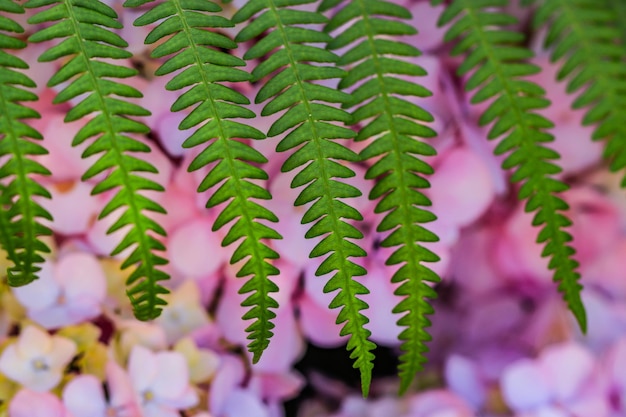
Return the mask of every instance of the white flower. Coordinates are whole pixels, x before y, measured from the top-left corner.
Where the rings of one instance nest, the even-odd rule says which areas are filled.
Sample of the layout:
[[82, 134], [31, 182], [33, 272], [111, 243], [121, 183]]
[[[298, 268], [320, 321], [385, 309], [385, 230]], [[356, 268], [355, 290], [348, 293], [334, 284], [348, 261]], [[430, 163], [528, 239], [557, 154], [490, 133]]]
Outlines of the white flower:
[[207, 313], [200, 302], [200, 295], [197, 284], [191, 280], [187, 280], [183, 284], [170, 294], [164, 297], [168, 303], [159, 317], [156, 321], [164, 330], [167, 336], [168, 343], [173, 344], [191, 332], [206, 325], [211, 324]]
[[198, 348], [194, 341], [189, 338], [183, 338], [174, 346], [174, 350], [182, 354], [185, 358], [187, 362], [191, 382], [196, 383], [200, 383], [208, 381], [212, 379], [220, 365], [220, 358], [218, 354], [208, 349], [202, 349]]
[[178, 410], [186, 409], [192, 407], [198, 403], [198, 396], [189, 383], [189, 375], [185, 358], [179, 352], [161, 352], [155, 353], [137, 344], [131, 352], [128, 365], [128, 373], [134, 390], [137, 395], [145, 417], [175, 417], [179, 416]]
[[16, 342], [7, 346], [0, 357], [0, 371], [9, 378], [19, 383], [30, 390], [41, 392], [50, 390], [60, 382], [64, 370], [76, 353], [77, 347], [75, 343], [69, 339], [59, 336], [52, 336], [36, 327], [29, 326], [24, 329]]

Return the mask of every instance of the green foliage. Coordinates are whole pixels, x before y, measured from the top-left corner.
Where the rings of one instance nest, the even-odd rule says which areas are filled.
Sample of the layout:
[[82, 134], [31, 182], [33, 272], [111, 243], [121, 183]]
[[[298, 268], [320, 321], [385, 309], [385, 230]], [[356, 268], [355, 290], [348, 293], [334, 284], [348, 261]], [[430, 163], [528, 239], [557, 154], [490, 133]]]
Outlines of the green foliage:
[[327, 9], [338, 4], [346, 6], [332, 17], [324, 30], [331, 32], [351, 22], [349, 27], [328, 44], [329, 50], [351, 46], [338, 61], [338, 65], [348, 68], [348, 72], [338, 85], [342, 89], [353, 89], [350, 100], [343, 105], [353, 109], [351, 125], [364, 124], [355, 140], [372, 140], [360, 155], [363, 160], [379, 158], [367, 171], [366, 178], [378, 181], [368, 197], [378, 200], [376, 212], [386, 214], [376, 229], [380, 232], [390, 232], [380, 245], [384, 247], [397, 247], [386, 263], [390, 265], [403, 264], [392, 277], [392, 282], [401, 284], [394, 294], [403, 298], [393, 311], [402, 316], [397, 323], [405, 328], [399, 336], [402, 341], [400, 363], [401, 391], [405, 391], [426, 360], [424, 354], [428, 349], [424, 343], [431, 339], [425, 329], [431, 324], [426, 316], [434, 311], [425, 298], [435, 298], [436, 293], [427, 282], [436, 283], [441, 279], [422, 263], [439, 261], [439, 257], [418, 243], [438, 241], [438, 237], [420, 225], [435, 220], [435, 216], [423, 208], [432, 204], [420, 190], [430, 186], [424, 175], [432, 174], [432, 168], [414, 155], [430, 156], [435, 154], [435, 149], [418, 139], [434, 137], [437, 133], [420, 123], [433, 121], [433, 116], [413, 102], [415, 97], [431, 96], [430, 91], [402, 77], [427, 75], [423, 68], [402, 58], [420, 56], [420, 50], [405, 43], [388, 39], [386, 35], [415, 34], [417, 30], [403, 22], [391, 19], [408, 19], [411, 15], [404, 7], [380, 0], [355, 0], [347, 3], [339, 1], [324, 1], [320, 8]]
[[[567, 80], [567, 92], [579, 94], [571, 107], [575, 109], [588, 108], [583, 120], [583, 125], [594, 125], [595, 129], [592, 138], [596, 140], [606, 139], [605, 156], [611, 160], [610, 168], [614, 171], [623, 170], [626, 166], [626, 124], [623, 117], [626, 111], [626, 67], [623, 62], [626, 52], [624, 45], [615, 42], [623, 35], [616, 20], [620, 9], [624, 14], [623, 5], [611, 7], [608, 1], [576, 0], [547, 0], [541, 2], [535, 16], [534, 22], [536, 26], [549, 25], [544, 47], [552, 48], [551, 60], [563, 62], [557, 75], [558, 81]], [[626, 172], [623, 172], [622, 186], [626, 186]]]
[[232, 18], [237, 23], [255, 19], [240, 31], [235, 40], [240, 43], [253, 39], [268, 31], [244, 56], [245, 60], [262, 59], [252, 72], [254, 81], [267, 80], [256, 96], [257, 104], [269, 100], [260, 114], [267, 116], [286, 110], [271, 126], [266, 135], [273, 136], [287, 133], [276, 148], [281, 152], [295, 149], [282, 166], [283, 173], [301, 168], [291, 183], [291, 188], [304, 187], [293, 204], [299, 206], [311, 203], [302, 217], [302, 224], [314, 223], [306, 234], [307, 238], [324, 237], [311, 252], [310, 257], [327, 256], [316, 271], [316, 275], [333, 274], [324, 287], [324, 292], [337, 292], [329, 307], [339, 309], [337, 324], [345, 323], [340, 333], [350, 336], [347, 347], [361, 374], [363, 393], [367, 395], [371, 379], [374, 343], [368, 340], [371, 332], [363, 326], [369, 321], [361, 312], [368, 305], [357, 296], [368, 293], [367, 289], [352, 277], [366, 274], [365, 270], [349, 258], [366, 256], [365, 251], [349, 239], [359, 239], [363, 237], [361, 232], [347, 220], [362, 221], [362, 214], [342, 200], [362, 195], [358, 189], [339, 180], [355, 176], [354, 172], [341, 161], [357, 161], [359, 156], [335, 140], [354, 138], [354, 132], [340, 125], [351, 121], [351, 115], [331, 104], [347, 102], [351, 96], [316, 81], [341, 78], [345, 73], [333, 65], [337, 59], [336, 55], [311, 43], [324, 45], [333, 40], [329, 35], [305, 25], [326, 23], [327, 19], [319, 13], [295, 9], [291, 7], [311, 3], [310, 0], [281, 1], [267, 0], [250, 0]]
[[608, 3], [612, 9], [613, 13], [615, 13], [614, 26], [619, 30], [621, 43], [622, 47], [625, 48], [626, 46], [626, 2], [619, 0], [608, 0]]
[[[246, 65], [244, 61], [217, 48], [232, 49], [237, 44], [224, 35], [203, 29], [234, 26], [228, 18], [214, 14], [221, 11], [220, 7], [210, 1], [188, 0], [168, 0], [149, 10], [134, 22], [139, 26], [160, 22], [146, 38], [146, 43], [152, 44], [170, 35], [171, 37], [154, 49], [152, 56], [158, 58], [176, 54], [165, 61], [156, 72], [157, 76], [179, 71], [165, 86], [170, 90], [179, 90], [189, 87], [172, 106], [172, 111], [181, 111], [197, 104], [178, 127], [184, 131], [207, 121], [186, 140], [183, 146], [188, 147], [198, 146], [211, 141], [193, 161], [188, 169], [195, 170], [214, 164], [197, 191], [205, 191], [220, 184], [207, 203], [208, 208], [227, 202], [212, 228], [216, 230], [235, 220], [221, 244], [225, 246], [240, 241], [229, 262], [235, 263], [246, 259], [236, 276], [241, 277], [252, 275], [241, 289], [241, 293], [253, 293], [245, 299], [242, 306], [251, 307], [243, 318], [255, 320], [248, 328], [250, 343], [248, 347], [253, 354], [253, 362], [258, 361], [264, 349], [268, 346], [274, 325], [270, 320], [276, 316], [269, 308], [278, 308], [278, 303], [269, 295], [279, 289], [268, 277], [278, 274], [278, 269], [267, 260], [278, 258], [278, 254], [264, 243], [262, 239], [281, 239], [280, 234], [258, 220], [276, 222], [279, 218], [252, 199], [270, 200], [271, 196], [267, 190], [252, 181], [268, 179], [267, 173], [255, 165], [267, 162], [266, 158], [252, 147], [237, 139], [262, 139], [266, 136], [254, 127], [228, 119], [239, 118], [253, 119], [256, 114], [242, 106], [250, 103], [246, 97], [221, 83], [250, 81], [250, 74], [234, 67]], [[135, 7], [150, 3], [150, 0], [127, 0], [125, 6]]]
[[122, 268], [135, 266], [126, 283], [130, 286], [127, 292], [132, 302], [136, 317], [141, 320], [151, 320], [159, 315], [165, 302], [159, 295], [169, 291], [157, 283], [169, 277], [159, 266], [168, 262], [155, 252], [165, 250], [156, 235], [166, 236], [163, 228], [148, 216], [146, 212], [165, 213], [162, 207], [141, 193], [144, 189], [162, 191], [162, 186], [138, 174], [142, 172], [158, 172], [149, 162], [130, 154], [150, 151], [148, 146], [125, 134], [146, 134], [150, 129], [128, 116], [147, 116], [148, 111], [123, 99], [141, 97], [141, 93], [134, 88], [111, 79], [132, 77], [136, 70], [110, 63], [104, 60], [127, 58], [133, 55], [123, 49], [128, 44], [110, 29], [121, 28], [114, 10], [97, 0], [28, 0], [25, 7], [38, 8], [53, 5], [30, 18], [29, 23], [56, 22], [31, 36], [29, 41], [40, 42], [60, 38], [61, 42], [50, 48], [39, 57], [40, 61], [51, 61], [66, 57], [70, 58], [50, 80], [48, 86], [55, 86], [68, 82], [55, 98], [55, 103], [63, 103], [85, 94], [86, 96], [66, 114], [65, 121], [70, 122], [83, 118], [89, 119], [73, 139], [72, 145], [76, 146], [90, 139], [94, 139], [83, 153], [83, 157], [100, 154], [99, 158], [84, 174], [82, 179], [87, 180], [107, 171], [107, 176], [94, 187], [92, 195], [114, 189], [118, 190], [101, 212], [99, 219], [121, 209], [121, 214], [109, 229], [108, 234], [128, 226], [128, 232], [111, 254], [116, 255], [130, 247], [131, 253], [122, 264]]
[[495, 149], [496, 154], [509, 154], [501, 167], [515, 170], [510, 180], [522, 183], [517, 197], [526, 201], [525, 211], [534, 212], [533, 225], [541, 228], [537, 243], [546, 243], [541, 256], [550, 257], [549, 268], [554, 270], [554, 279], [583, 331], [586, 329], [586, 313], [580, 297], [581, 286], [578, 282], [580, 275], [576, 270], [578, 263], [572, 257], [575, 251], [568, 243], [573, 237], [563, 229], [572, 223], [562, 212], [569, 207], [557, 194], [566, 190], [568, 186], [552, 176], [562, 171], [551, 161], [559, 158], [559, 154], [543, 145], [554, 138], [544, 130], [554, 125], [535, 111], [550, 105], [542, 88], [522, 77], [537, 73], [540, 68], [525, 61], [532, 57], [532, 51], [519, 45], [523, 39], [523, 34], [501, 28], [517, 23], [516, 18], [501, 12], [488, 10], [488, 8], [506, 6], [507, 0], [454, 0], [442, 14], [439, 24], [444, 25], [454, 21], [445, 34], [446, 41], [460, 40], [452, 50], [452, 55], [467, 54], [458, 71], [461, 76], [472, 72], [466, 83], [466, 91], [477, 90], [471, 99], [471, 103], [481, 103], [491, 99], [489, 106], [480, 118], [479, 123], [485, 125], [492, 124], [487, 139], [503, 138]]
[[[40, 219], [52, 220], [51, 215], [32, 198], [36, 196], [50, 198], [50, 193], [32, 178], [33, 174], [49, 175], [49, 171], [30, 157], [47, 153], [43, 147], [34, 141], [42, 139], [42, 135], [24, 121], [40, 117], [36, 111], [20, 103], [37, 100], [37, 96], [23, 88], [34, 87], [35, 83], [22, 71], [29, 67], [24, 61], [3, 49], [15, 50], [24, 48], [27, 44], [18, 38], [0, 32], [0, 157], [6, 157], [0, 168], [0, 220], [0, 241], [13, 265], [7, 271], [9, 284], [13, 286], [25, 285], [37, 278], [36, 274], [41, 269], [37, 264], [44, 261], [42, 254], [49, 252], [49, 248], [38, 237], [51, 234], [50, 229], [40, 223]], [[21, 33], [25, 30], [16, 22], [3, 14], [0, 17], [0, 31]], [[9, 0], [0, 0], [0, 11], [4, 13], [24, 13], [23, 7]]]

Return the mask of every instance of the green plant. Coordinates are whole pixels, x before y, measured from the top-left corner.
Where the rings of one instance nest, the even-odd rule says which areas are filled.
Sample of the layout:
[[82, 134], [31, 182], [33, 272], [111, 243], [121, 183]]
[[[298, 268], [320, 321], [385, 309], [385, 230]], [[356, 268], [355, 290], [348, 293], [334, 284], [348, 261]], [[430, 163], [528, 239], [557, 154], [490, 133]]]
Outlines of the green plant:
[[[369, 197], [377, 202], [376, 212], [382, 214], [377, 230], [388, 233], [380, 245], [395, 249], [386, 264], [400, 266], [395, 274], [398, 322], [402, 327], [401, 390], [406, 390], [424, 362], [432, 308], [427, 301], [437, 295], [429, 284], [441, 280], [427, 265], [439, 258], [420, 243], [438, 240], [426, 225], [437, 218], [423, 192], [434, 169], [422, 158], [436, 153], [427, 142], [436, 133], [424, 124], [434, 119], [418, 102], [432, 93], [404, 76], [425, 76], [425, 70], [405, 58], [419, 56], [420, 50], [394, 37], [413, 35], [417, 30], [407, 23], [411, 15], [403, 6], [383, 0], [324, 0], [311, 12], [312, 0], [250, 0], [229, 19], [218, 4], [203, 0], [127, 0], [124, 6], [142, 8], [135, 25], [155, 25], [145, 41], [158, 44], [151, 56], [165, 59], [155, 75], [169, 77], [166, 89], [181, 92], [171, 111], [191, 110], [178, 128], [194, 130], [184, 143], [185, 148], [205, 145], [188, 170], [211, 167], [198, 191], [215, 190], [206, 203], [208, 208], [226, 203], [214, 224], [215, 231], [229, 225], [222, 245], [236, 244], [230, 263], [242, 263], [237, 276], [247, 278], [240, 291], [249, 295], [242, 304], [250, 308], [243, 318], [254, 320], [247, 330], [255, 363], [271, 341], [277, 286], [270, 278], [279, 273], [272, 261], [280, 256], [267, 243], [282, 237], [269, 225], [279, 219], [261, 201], [271, 199], [270, 192], [254, 181], [269, 178], [262, 166], [268, 158], [241, 140], [260, 140], [285, 133], [276, 150], [289, 153], [281, 171], [297, 171], [290, 187], [302, 189], [294, 205], [310, 204], [301, 221], [311, 225], [305, 237], [322, 237], [309, 257], [325, 257], [315, 274], [332, 274], [323, 290], [337, 293], [329, 307], [336, 310], [356, 368], [360, 369], [364, 394], [368, 393], [374, 356], [361, 296], [369, 290], [353, 278], [368, 272], [353, 260], [367, 255], [359, 244], [362, 234], [355, 226], [363, 217], [349, 202], [362, 192], [345, 181], [356, 174], [343, 161], [375, 160], [365, 177], [377, 181]], [[108, 232], [130, 227], [113, 254], [131, 249], [122, 267], [131, 269], [128, 292], [139, 320], [156, 318], [164, 304], [164, 247], [158, 238], [166, 232], [150, 215], [165, 210], [141, 191], [162, 191], [162, 186], [138, 174], [157, 170], [140, 156], [150, 148], [128, 135], [149, 132], [139, 118], [149, 113], [129, 100], [142, 94], [120, 80], [137, 72], [109, 61], [131, 57], [125, 41], [113, 30], [122, 28], [113, 9], [98, 0], [28, 0], [23, 6], [38, 10], [28, 23], [48, 25], [31, 36], [29, 42], [61, 40], [41, 55], [40, 61], [66, 60], [47, 85], [64, 85], [54, 101], [60, 104], [84, 96], [66, 115], [66, 122], [93, 116], [74, 138], [73, 145], [90, 141], [82, 157], [100, 156], [84, 174], [84, 181], [109, 172], [93, 189], [93, 195], [115, 188], [116, 193], [100, 214], [101, 219], [120, 209], [122, 214]], [[584, 331], [587, 323], [580, 295], [581, 287], [568, 227], [567, 205], [559, 196], [568, 186], [553, 176], [559, 173], [558, 153], [544, 145], [553, 140], [548, 130], [553, 124], [535, 111], [550, 105], [539, 86], [523, 78], [540, 70], [528, 62], [532, 55], [522, 33], [509, 29], [517, 20], [502, 10], [509, 0], [455, 0], [448, 2], [439, 23], [447, 26], [446, 41], [454, 44], [450, 53], [465, 57], [458, 74], [467, 75], [466, 90], [475, 92], [471, 103], [490, 101], [479, 122], [490, 127], [488, 139], [500, 139], [494, 153], [507, 155], [502, 168], [513, 170], [511, 181], [520, 183], [518, 196], [540, 230], [539, 239], [560, 291]], [[574, 107], [589, 108], [584, 123], [596, 126], [593, 138], [607, 141], [605, 155], [615, 171], [626, 167], [626, 132], [619, 116], [626, 110], [624, 4], [616, 0], [536, 0], [535, 24], [550, 24], [546, 41], [554, 60], [562, 60], [559, 80], [566, 80], [569, 92], [578, 94]], [[0, 0], [0, 156], [5, 157], [0, 173], [0, 241], [12, 264], [8, 271], [9, 285], [24, 285], [35, 279], [47, 247], [39, 238], [52, 232], [40, 222], [51, 217], [32, 197], [51, 197], [31, 176], [49, 172], [31, 157], [47, 151], [36, 141], [42, 137], [26, 121], [39, 115], [22, 103], [38, 99], [26, 89], [35, 85], [24, 73], [26, 64], [12, 53], [27, 44], [16, 35], [24, 30], [12, 17], [25, 10], [18, 1]], [[249, 99], [231, 87], [232, 83], [263, 82], [255, 101], [266, 104], [258, 116], [249, 107]], [[236, 119], [249, 119], [281, 114], [266, 133]], [[234, 40], [215, 31], [245, 23]], [[350, 141], [370, 140], [359, 155], [344, 145]], [[226, 51], [247, 45], [255, 41], [240, 59]], [[338, 80], [338, 88], [329, 87], [319, 80]], [[239, 68], [252, 62], [252, 73]], [[310, 25], [324, 25], [324, 31], [314, 30]]]

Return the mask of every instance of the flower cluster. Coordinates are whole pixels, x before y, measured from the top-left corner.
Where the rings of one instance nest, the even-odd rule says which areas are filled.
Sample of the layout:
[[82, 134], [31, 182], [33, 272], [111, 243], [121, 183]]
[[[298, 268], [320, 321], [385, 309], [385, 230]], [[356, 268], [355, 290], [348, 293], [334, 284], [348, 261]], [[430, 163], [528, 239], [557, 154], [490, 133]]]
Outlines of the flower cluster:
[[[204, 173], [185, 170], [196, 154], [180, 146], [186, 134], [175, 128], [185, 115], [168, 110], [176, 94], [164, 93], [164, 81], [151, 75], [157, 65], [143, 41], [148, 29], [131, 26], [137, 14], [110, 0], [124, 23], [123, 35], [136, 57], [125, 64], [142, 68], [142, 74], [129, 81], [145, 94], [138, 102], [153, 113], [145, 121], [153, 131], [149, 137], [135, 137], [153, 150], [147, 157], [159, 173], [145, 173], [167, 191], [149, 195], [167, 210], [167, 215], [153, 214], [165, 229], [170, 292], [162, 315], [151, 324], [134, 320], [124, 286], [127, 275], [120, 268], [124, 255], [108, 256], [125, 231], [105, 234], [116, 219], [95, 220], [112, 194], [89, 195], [98, 177], [85, 182], [80, 178], [93, 161], [81, 158], [84, 146], [71, 147], [72, 137], [86, 122], [63, 123], [64, 107], [51, 104], [57, 90], [44, 87], [56, 64], [37, 64], [30, 76], [37, 81], [41, 119], [32, 123], [43, 134], [49, 154], [36, 157], [53, 175], [39, 179], [54, 198], [40, 201], [55, 219], [48, 224], [55, 234], [47, 242], [52, 249], [36, 282], [24, 287], [0, 289], [0, 414], [15, 417], [176, 417], [275, 417], [285, 415], [284, 402], [296, 398], [299, 417], [395, 417], [616, 417], [626, 415], [626, 217], [626, 199], [619, 189], [619, 181], [601, 165], [601, 145], [588, 140], [590, 129], [581, 127], [582, 114], [570, 109], [572, 99], [554, 79], [555, 68], [538, 48], [534, 62], [545, 70], [533, 80], [545, 88], [552, 103], [544, 114], [555, 123], [553, 145], [562, 156], [563, 178], [573, 187], [564, 196], [571, 208], [573, 238], [585, 287], [584, 300], [589, 316], [589, 334], [581, 335], [554, 288], [546, 261], [535, 242], [538, 234], [517, 198], [483, 130], [475, 127], [481, 107], [471, 106], [454, 73], [459, 61], [448, 58], [442, 30], [434, 25], [444, 6], [432, 7], [425, 1], [405, 0], [421, 33], [410, 40], [425, 53], [415, 60], [429, 73], [418, 81], [434, 94], [419, 103], [436, 117], [431, 127], [439, 134], [432, 142], [438, 153], [428, 161], [435, 169], [428, 194], [438, 218], [430, 227], [441, 239], [427, 246], [442, 259], [432, 266], [441, 277], [433, 320], [430, 362], [409, 395], [400, 399], [390, 394], [398, 388], [385, 378], [374, 379], [371, 401], [360, 398], [354, 385], [312, 369], [296, 370], [295, 366], [307, 353], [307, 345], [331, 349], [346, 344], [329, 306], [333, 295], [322, 292], [325, 280], [314, 275], [319, 263], [307, 258], [316, 241], [304, 238], [306, 229], [300, 222], [302, 207], [292, 206], [297, 193], [289, 187], [289, 175], [276, 176], [286, 156], [274, 151], [278, 138], [251, 143], [269, 157], [267, 186], [274, 198], [266, 204], [281, 219], [275, 228], [284, 238], [271, 243], [280, 255], [275, 333], [268, 348], [255, 366], [246, 350], [246, 324], [235, 266], [229, 265], [231, 250], [221, 246], [222, 233], [211, 230], [218, 212], [204, 207], [208, 195], [196, 192]], [[389, 250], [381, 248], [374, 203], [366, 197], [373, 184], [363, 179], [366, 166], [354, 164], [355, 177], [350, 181], [365, 195], [353, 204], [366, 218], [359, 226], [365, 234], [367, 276], [358, 277], [371, 291], [364, 298], [373, 341], [397, 354], [399, 328], [391, 308], [398, 303], [390, 280], [393, 270], [385, 265]], [[33, 64], [45, 46], [29, 44], [20, 57]], [[236, 86], [252, 100], [259, 85]], [[513, 9], [524, 23], [527, 12]], [[536, 33], [533, 43], [539, 45], [542, 35]], [[269, 126], [271, 117], [259, 120]], [[355, 142], [354, 151], [365, 146]]]

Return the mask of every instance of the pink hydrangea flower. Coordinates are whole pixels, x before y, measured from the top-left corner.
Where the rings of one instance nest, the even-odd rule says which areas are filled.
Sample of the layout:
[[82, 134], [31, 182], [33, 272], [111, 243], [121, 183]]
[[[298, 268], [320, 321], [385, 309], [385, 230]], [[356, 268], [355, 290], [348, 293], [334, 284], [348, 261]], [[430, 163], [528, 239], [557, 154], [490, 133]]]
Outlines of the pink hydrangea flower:
[[106, 296], [106, 278], [103, 270], [97, 259], [89, 253], [71, 252], [61, 256], [57, 262], [49, 261], [43, 264], [39, 279], [28, 285], [12, 289], [16, 297], [26, 308], [29, 317], [37, 323], [48, 329], [53, 329], [68, 325], [75, 324], [91, 319], [101, 314], [101, 306]]
[[603, 382], [595, 359], [587, 349], [574, 343], [564, 343], [546, 348], [536, 360], [522, 359], [513, 363], [504, 370], [501, 379], [502, 393], [508, 405], [520, 415], [541, 417], [547, 415], [570, 417], [578, 416], [585, 417], [610, 417], [610, 406], [607, 388]]
[[[575, 256], [580, 263], [582, 271], [589, 266], [605, 251], [615, 244], [619, 237], [619, 218], [615, 208], [608, 199], [598, 192], [588, 187], [574, 187], [563, 195], [564, 199], [571, 205], [568, 213], [573, 219], [573, 226], [567, 230], [574, 238], [572, 244], [577, 252]], [[532, 215], [525, 213], [521, 203], [501, 230], [499, 241], [496, 246], [494, 260], [496, 265], [503, 277], [514, 280], [525, 279], [533, 280], [539, 283], [549, 283], [552, 278], [552, 273], [548, 268], [548, 259], [540, 257], [543, 246], [536, 243], [539, 228], [531, 226]]]
[[71, 380], [65, 387], [62, 395], [64, 404], [74, 417], [140, 417], [141, 413], [139, 405], [133, 392], [129, 377], [120, 366], [111, 360], [106, 364], [106, 372], [108, 388], [108, 400], [107, 400], [102, 386], [102, 382], [92, 375], [80, 375]]

